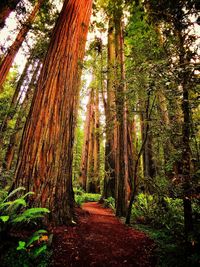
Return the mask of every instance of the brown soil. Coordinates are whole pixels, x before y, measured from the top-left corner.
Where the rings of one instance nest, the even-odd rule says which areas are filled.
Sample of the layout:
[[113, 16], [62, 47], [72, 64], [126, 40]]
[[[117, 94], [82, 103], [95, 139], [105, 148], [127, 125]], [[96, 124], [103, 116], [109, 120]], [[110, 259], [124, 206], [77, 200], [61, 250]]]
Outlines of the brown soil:
[[54, 229], [53, 248], [53, 257], [51, 266], [69, 267], [70, 266], [77, 267], [75, 266], [90, 267], [90, 266], [97, 267], [109, 267], [114, 266], [119, 267], [123, 266], [134, 267], [151, 267], [155, 266], [153, 256], [152, 258], [154, 246], [153, 242], [143, 233], [133, 229], [123, 224], [119, 219], [115, 217], [111, 209], [103, 208], [99, 203], [85, 203], [82, 208], [78, 210], [79, 221], [76, 226], [58, 227]]

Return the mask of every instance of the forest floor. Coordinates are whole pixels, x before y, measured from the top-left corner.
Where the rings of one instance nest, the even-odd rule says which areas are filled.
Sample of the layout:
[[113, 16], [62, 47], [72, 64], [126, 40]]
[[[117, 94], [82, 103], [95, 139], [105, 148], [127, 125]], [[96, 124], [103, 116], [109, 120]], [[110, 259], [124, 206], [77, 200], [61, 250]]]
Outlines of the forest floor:
[[152, 240], [143, 233], [137, 230], [131, 228], [125, 225], [116, 217], [111, 209], [105, 208], [101, 205], [95, 202], [91, 202], [83, 204], [82, 209], [77, 209], [78, 223], [74, 226], [64, 226], [55, 228], [53, 231], [54, 236], [52, 245], [53, 251], [51, 266], [68, 267], [75, 267], [79, 266], [86, 267], [109, 267], [113, 266], [120, 267], [124, 266], [131, 267], [151, 267], [155, 266], [155, 259], [153, 256], [153, 252], [155, 245]]

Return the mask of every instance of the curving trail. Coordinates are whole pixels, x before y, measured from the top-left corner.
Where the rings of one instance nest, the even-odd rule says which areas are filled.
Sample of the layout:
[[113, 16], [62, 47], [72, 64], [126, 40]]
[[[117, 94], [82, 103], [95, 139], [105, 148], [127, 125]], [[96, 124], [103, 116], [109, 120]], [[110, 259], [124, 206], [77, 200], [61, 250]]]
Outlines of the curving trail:
[[80, 266], [85, 267], [110, 267], [114, 266], [119, 267], [125, 266], [130, 267], [151, 267], [155, 266], [153, 255], [154, 243], [143, 233], [133, 229], [121, 223], [119, 219], [115, 217], [111, 209], [106, 209], [96, 202], [85, 203], [81, 209], [77, 210], [79, 221], [76, 226], [68, 226], [58, 227], [54, 229], [53, 252], [53, 258], [51, 266], [70, 267], [76, 267]]

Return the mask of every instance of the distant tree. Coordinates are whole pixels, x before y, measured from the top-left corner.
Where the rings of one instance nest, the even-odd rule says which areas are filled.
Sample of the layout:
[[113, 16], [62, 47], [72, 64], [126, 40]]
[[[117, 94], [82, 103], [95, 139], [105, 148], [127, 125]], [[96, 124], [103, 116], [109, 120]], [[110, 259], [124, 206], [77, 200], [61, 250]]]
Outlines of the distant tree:
[[191, 131], [190, 101], [190, 94], [192, 87], [192, 78], [194, 75], [194, 68], [192, 60], [196, 60], [196, 54], [192, 49], [195, 40], [194, 36], [190, 34], [191, 16], [195, 14], [198, 19], [200, 9], [199, 2], [195, 0], [185, 1], [170, 1], [164, 0], [160, 1], [146, 0], [145, 3], [150, 19], [155, 24], [164, 23], [163, 34], [168, 40], [170, 36], [173, 41], [171, 45], [172, 45], [174, 49], [168, 48], [168, 53], [176, 58], [174, 62], [174, 68], [172, 68], [176, 78], [175, 81], [177, 88], [177, 92], [180, 92], [182, 99], [181, 107], [182, 113], [182, 139], [180, 143], [181, 153], [181, 163], [178, 171], [179, 177], [183, 183], [184, 193], [183, 199], [184, 207], [185, 231], [187, 237], [193, 229], [192, 216], [191, 191], [191, 185], [192, 181], [191, 170], [191, 151], [190, 147]]
[[106, 198], [111, 197], [109, 196], [115, 197], [115, 165], [116, 143], [116, 133], [115, 135], [116, 130], [115, 128], [116, 124], [115, 103], [115, 91], [114, 84], [115, 74], [114, 76], [115, 70], [115, 44], [114, 23], [113, 18], [109, 18], [108, 29], [107, 62], [107, 93], [107, 97], [106, 102], [104, 106], [105, 110], [106, 124], [106, 132], [105, 155], [105, 168], [104, 189], [103, 196]]
[[80, 169], [80, 184], [82, 188], [86, 191], [87, 187], [88, 166], [89, 149], [89, 145], [91, 141], [91, 126], [93, 121], [92, 118], [94, 114], [94, 92], [95, 91], [91, 90], [89, 96], [89, 100], [87, 105], [86, 118], [84, 128], [84, 140], [82, 150], [81, 162]]
[[34, 92], [37, 81], [38, 80], [39, 72], [41, 68], [41, 62], [36, 62], [35, 64], [33, 73], [27, 90], [23, 101], [19, 106], [19, 112], [18, 112], [13, 132], [11, 134], [8, 146], [6, 150], [4, 164], [3, 162], [3, 167], [6, 171], [10, 171], [13, 163], [14, 157], [18, 149], [20, 141], [20, 139], [24, 124], [24, 120], [25, 120], [28, 114], [28, 113]]
[[26, 37], [27, 33], [28, 33], [33, 22], [36, 17], [37, 13], [39, 10], [44, 0], [38, 0], [35, 5], [31, 13], [28, 18], [22, 26], [15, 40], [11, 46], [10, 46], [8, 51], [6, 55], [3, 58], [0, 64], [0, 93], [3, 89], [3, 87], [2, 86], [4, 82], [11, 67], [15, 57], [21, 46]]

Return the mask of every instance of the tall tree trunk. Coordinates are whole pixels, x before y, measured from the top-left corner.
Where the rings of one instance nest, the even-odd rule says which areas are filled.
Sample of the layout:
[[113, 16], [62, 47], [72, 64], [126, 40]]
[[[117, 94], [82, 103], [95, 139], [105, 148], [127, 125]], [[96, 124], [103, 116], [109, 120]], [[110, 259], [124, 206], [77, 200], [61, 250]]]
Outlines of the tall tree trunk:
[[0, 7], [0, 29], [4, 27], [5, 23], [5, 21], [12, 11], [15, 10], [15, 9], [17, 5], [21, 0], [1, 0]]
[[92, 105], [91, 109], [92, 109], [90, 120], [89, 135], [89, 141], [88, 154], [87, 173], [87, 192], [91, 193], [95, 193], [96, 187], [95, 183], [94, 168], [94, 154], [95, 136], [95, 92], [93, 88], [92, 87], [93, 95], [92, 94], [93, 99], [91, 105]]
[[191, 126], [190, 115], [189, 92], [190, 71], [183, 67], [188, 65], [188, 59], [186, 56], [184, 45], [184, 40], [183, 33], [177, 30], [176, 35], [177, 35], [179, 51], [179, 65], [181, 69], [179, 76], [179, 84], [182, 89], [182, 111], [183, 115], [182, 136], [182, 159], [181, 174], [183, 178], [184, 198], [183, 197], [184, 213], [184, 223], [186, 238], [192, 233], [193, 227], [192, 211], [191, 194], [191, 160], [190, 137], [190, 132]]
[[92, 4], [92, 0], [66, 0], [52, 35], [50, 44], [33, 99], [29, 115], [25, 127], [22, 138], [16, 170], [15, 187], [22, 185], [29, 191], [34, 191], [35, 195], [30, 203], [33, 206], [40, 206], [47, 207], [51, 211], [49, 219], [55, 224], [65, 224], [71, 221], [74, 201], [72, 187], [72, 170], [73, 150], [74, 126], [77, 104], [77, 98], [79, 93], [80, 63], [83, 59], [86, 39], [91, 12]]
[[103, 197], [106, 198], [111, 197], [115, 197], [115, 150], [116, 136], [113, 132], [117, 130], [116, 129], [115, 100], [114, 88], [115, 58], [115, 42], [114, 27], [114, 23], [113, 19], [109, 19], [108, 36], [108, 53], [107, 64], [108, 68], [107, 81], [107, 99], [105, 108], [106, 126], [106, 132], [105, 155], [105, 167], [104, 188]]
[[98, 89], [96, 89], [95, 96], [95, 123], [94, 127], [95, 131], [94, 146], [94, 171], [95, 189], [95, 193], [100, 193], [100, 126], [99, 109], [99, 94]]
[[89, 101], [87, 105], [86, 119], [85, 123], [84, 132], [84, 141], [82, 150], [81, 163], [81, 168], [80, 183], [81, 187], [86, 191], [87, 185], [87, 179], [88, 161], [89, 146], [90, 138], [90, 130], [92, 118], [93, 106], [93, 100], [94, 98], [93, 93], [94, 93], [92, 89], [90, 92]]
[[[142, 154], [143, 158], [143, 162], [144, 178], [148, 180], [153, 180], [156, 174], [155, 163], [153, 157], [153, 139], [151, 131], [151, 126], [148, 117], [147, 118], [148, 114], [146, 113], [143, 114], [142, 113], [140, 117], [141, 121], [141, 125], [142, 141], [143, 143], [145, 138], [146, 140], [144, 146], [143, 152]], [[152, 182], [148, 183], [147, 181], [147, 190], [150, 194], [152, 192], [151, 183]], [[149, 96], [145, 102], [145, 106], [148, 106]], [[146, 137], [146, 128], [148, 128], [148, 134]]]
[[126, 100], [125, 93], [126, 89], [125, 78], [124, 55], [124, 41], [123, 36], [122, 23], [121, 18], [115, 18], [115, 23], [116, 35], [115, 39], [116, 43], [116, 64], [117, 78], [118, 80], [116, 86], [116, 101], [117, 119], [118, 137], [117, 141], [116, 170], [116, 216], [126, 216], [128, 201], [127, 189], [128, 187], [128, 166], [127, 143], [127, 119]]
[[19, 32], [15, 40], [8, 50], [7, 54], [3, 59], [0, 65], [0, 93], [3, 89], [3, 87], [2, 86], [4, 82], [11, 67], [15, 57], [27, 35], [32, 24], [37, 14], [37, 13], [41, 6], [44, 1], [45, 0], [38, 0], [31, 13]]

